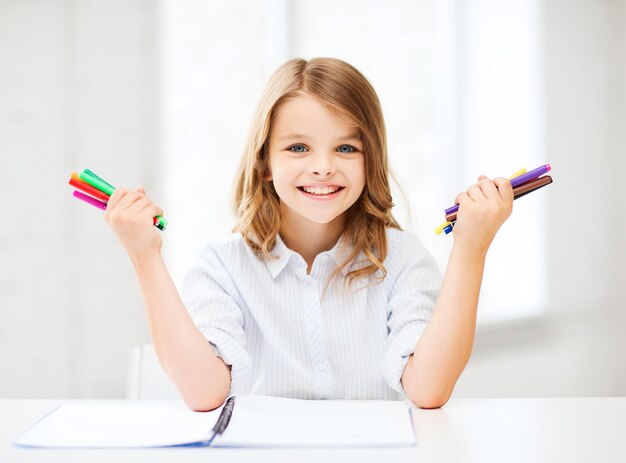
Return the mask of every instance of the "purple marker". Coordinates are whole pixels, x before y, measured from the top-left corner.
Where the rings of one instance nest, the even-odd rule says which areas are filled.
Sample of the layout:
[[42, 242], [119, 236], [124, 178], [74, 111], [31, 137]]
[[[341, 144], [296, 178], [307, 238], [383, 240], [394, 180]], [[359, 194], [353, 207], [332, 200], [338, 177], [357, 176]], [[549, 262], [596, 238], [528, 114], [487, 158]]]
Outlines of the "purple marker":
[[79, 191], [74, 190], [76, 191], [73, 192], [73, 196], [105, 211], [107, 207], [107, 203], [94, 198]]
[[523, 184], [529, 181], [534, 180], [551, 170], [550, 164], [546, 164], [530, 171], [511, 180], [511, 186], [514, 188]]
[[[534, 180], [551, 170], [550, 164], [546, 164], [530, 171], [511, 180], [511, 184], [512, 188], [519, 186], [529, 181]], [[458, 211], [459, 206], [458, 204], [445, 210], [445, 215]]]

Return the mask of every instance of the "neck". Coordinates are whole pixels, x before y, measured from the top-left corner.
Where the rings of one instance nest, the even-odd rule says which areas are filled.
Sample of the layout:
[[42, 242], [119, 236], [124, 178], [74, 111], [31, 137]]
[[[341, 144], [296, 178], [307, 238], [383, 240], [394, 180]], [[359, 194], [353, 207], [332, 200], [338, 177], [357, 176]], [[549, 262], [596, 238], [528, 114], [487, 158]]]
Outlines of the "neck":
[[290, 214], [283, 209], [283, 214], [281, 218], [280, 236], [287, 247], [301, 255], [307, 263], [307, 273], [310, 272], [314, 259], [320, 253], [332, 249], [339, 239], [344, 229], [344, 214], [325, 224], [316, 223], [292, 213]]

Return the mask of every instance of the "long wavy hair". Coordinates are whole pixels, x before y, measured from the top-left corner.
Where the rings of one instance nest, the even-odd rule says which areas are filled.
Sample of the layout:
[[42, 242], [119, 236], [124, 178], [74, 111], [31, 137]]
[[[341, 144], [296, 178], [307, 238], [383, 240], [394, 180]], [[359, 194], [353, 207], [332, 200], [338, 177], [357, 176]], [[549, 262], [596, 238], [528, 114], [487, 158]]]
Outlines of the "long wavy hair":
[[359, 129], [359, 135], [364, 145], [365, 187], [359, 198], [347, 211], [343, 236], [352, 247], [344, 261], [337, 266], [329, 281], [344, 267], [350, 265], [361, 252], [365, 255], [364, 264], [346, 274], [348, 285], [355, 279], [369, 276], [380, 270], [379, 282], [383, 280], [387, 273], [383, 263], [387, 255], [386, 228], [402, 229], [390, 212], [393, 206], [388, 177], [389, 173], [385, 125], [379, 100], [371, 84], [357, 69], [342, 60], [331, 58], [315, 58], [308, 61], [296, 58], [286, 62], [275, 71], [268, 82], [255, 112], [236, 179], [234, 204], [237, 222], [232, 232], [240, 232], [248, 245], [262, 258], [270, 258], [281, 223], [280, 199], [271, 181], [265, 180], [269, 173], [269, 137], [271, 124], [278, 107], [288, 99], [305, 93], [318, 99], [330, 109], [352, 120]]

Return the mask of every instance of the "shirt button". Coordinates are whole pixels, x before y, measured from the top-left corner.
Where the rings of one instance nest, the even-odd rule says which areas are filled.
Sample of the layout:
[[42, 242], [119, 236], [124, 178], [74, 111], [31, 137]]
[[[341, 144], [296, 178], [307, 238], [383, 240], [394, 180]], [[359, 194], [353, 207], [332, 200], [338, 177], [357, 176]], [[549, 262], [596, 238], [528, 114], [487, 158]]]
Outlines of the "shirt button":
[[320, 371], [325, 371], [327, 367], [327, 364], [323, 362], [319, 362], [317, 366]]

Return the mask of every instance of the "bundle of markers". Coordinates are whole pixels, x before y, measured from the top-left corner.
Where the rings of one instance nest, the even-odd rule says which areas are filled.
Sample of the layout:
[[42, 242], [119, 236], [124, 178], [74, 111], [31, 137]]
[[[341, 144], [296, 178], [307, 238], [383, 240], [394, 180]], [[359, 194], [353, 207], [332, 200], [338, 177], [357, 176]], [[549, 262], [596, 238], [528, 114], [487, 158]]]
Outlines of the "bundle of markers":
[[[73, 192], [73, 196], [85, 202], [106, 211], [108, 200], [116, 188], [107, 182], [88, 169], [84, 169], [80, 174], [72, 173], [69, 182], [70, 185], [77, 189]], [[153, 220], [154, 225], [161, 230], [164, 231], [167, 225], [167, 220], [160, 216], [156, 216]]]
[[[522, 169], [511, 176], [509, 179], [513, 188], [514, 199], [517, 199], [525, 195], [551, 183], [553, 181], [551, 176], [545, 174], [552, 169], [548, 163], [526, 173], [526, 169]], [[435, 229], [435, 233], [439, 235], [443, 232], [447, 235], [452, 231], [456, 221], [459, 206], [458, 204], [445, 210], [445, 222]]]

